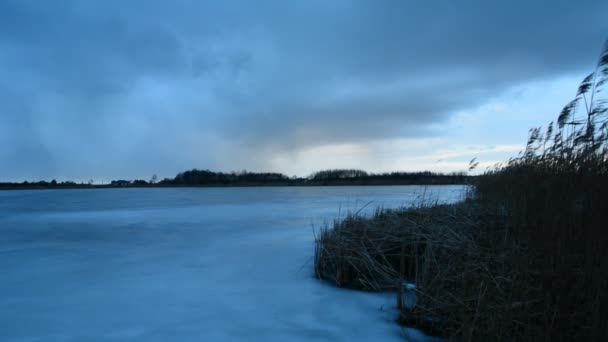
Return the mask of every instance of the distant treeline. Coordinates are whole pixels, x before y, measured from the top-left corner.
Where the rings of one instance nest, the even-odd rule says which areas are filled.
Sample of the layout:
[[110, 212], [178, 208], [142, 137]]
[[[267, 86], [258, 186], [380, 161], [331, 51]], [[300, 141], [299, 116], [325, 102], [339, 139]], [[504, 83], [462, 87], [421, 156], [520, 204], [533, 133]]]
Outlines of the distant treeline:
[[200, 170], [194, 169], [188, 171], [182, 172], [172, 179], [165, 179], [160, 182], [161, 184], [176, 185], [198, 185], [202, 186], [217, 185], [285, 185], [293, 183], [298, 178], [291, 178], [283, 174], [277, 173], [259, 173], [243, 171], [226, 173], [222, 172], [215, 172], [207, 170]]
[[427, 171], [419, 172], [402, 172], [380, 173], [376, 174], [356, 169], [338, 169], [319, 171], [314, 173], [307, 177], [290, 177], [280, 173], [240, 171], [227, 173], [193, 169], [179, 173], [173, 178], [166, 178], [157, 182], [155, 175], [150, 181], [142, 180], [115, 180], [105, 184], [95, 184], [92, 180], [86, 183], [78, 183], [70, 181], [60, 182], [53, 180], [49, 182], [45, 181], [14, 183], [0, 183], [0, 189], [34, 189], [57, 188], [104, 188], [127, 187], [167, 187], [190, 186], [319, 186], [342, 185], [419, 185], [464, 184], [470, 176], [463, 172], [457, 172], [446, 174]]
[[421, 172], [397, 172], [377, 174], [368, 173], [362, 170], [352, 169], [341, 169], [318, 171], [307, 177], [289, 177], [280, 173], [256, 173], [247, 171], [226, 173], [195, 169], [180, 173], [173, 179], [165, 179], [159, 184], [176, 185], [282, 185], [380, 185], [405, 184], [460, 184], [465, 182], [468, 176], [463, 172], [447, 174], [435, 173], [427, 171]]
[[50, 181], [38, 181], [34, 182], [26, 181], [18, 183], [16, 182], [0, 182], [0, 190], [25, 189], [64, 189], [87, 188], [102, 188], [125, 187], [147, 187], [160, 185], [158, 183], [150, 182], [143, 180], [117, 180], [104, 184], [95, 184], [91, 181], [78, 183], [73, 181], [68, 181], [58, 182], [55, 180]]
[[327, 170], [314, 173], [304, 181], [317, 185], [395, 185], [438, 184], [461, 184], [465, 183], [468, 177], [466, 172], [456, 172], [448, 174], [429, 172], [431, 171], [413, 172], [402, 172], [380, 173], [376, 174], [354, 169], [339, 169], [335, 170]]

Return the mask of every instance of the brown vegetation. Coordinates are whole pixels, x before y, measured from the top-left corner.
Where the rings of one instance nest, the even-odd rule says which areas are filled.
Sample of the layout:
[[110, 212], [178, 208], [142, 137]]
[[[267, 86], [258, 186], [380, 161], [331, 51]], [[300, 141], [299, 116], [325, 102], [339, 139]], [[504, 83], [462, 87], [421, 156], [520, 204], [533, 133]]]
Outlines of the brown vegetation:
[[[342, 286], [371, 290], [399, 289], [400, 323], [418, 327], [430, 333], [454, 339], [484, 341], [488, 340], [547, 341], [608, 341], [608, 200], [608, 110], [605, 102], [597, 98], [608, 79], [608, 45], [603, 49], [596, 71], [584, 79], [574, 99], [562, 111], [555, 127], [551, 123], [544, 133], [538, 127], [531, 130], [526, 150], [517, 157], [475, 179], [473, 191], [464, 202], [452, 205], [428, 206], [397, 210], [381, 210], [371, 217], [351, 215], [322, 230], [317, 237], [315, 265], [316, 275]], [[405, 281], [415, 283], [416, 305], [406, 307], [401, 300]]]

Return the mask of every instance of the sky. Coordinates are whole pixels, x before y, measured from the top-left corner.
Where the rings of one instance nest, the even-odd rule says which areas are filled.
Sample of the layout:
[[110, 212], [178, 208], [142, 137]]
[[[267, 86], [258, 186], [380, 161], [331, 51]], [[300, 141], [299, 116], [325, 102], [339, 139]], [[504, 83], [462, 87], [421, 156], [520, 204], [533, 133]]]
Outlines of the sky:
[[580, 81], [593, 70], [603, 43], [608, 36], [608, 1], [517, 0], [505, 1], [398, 1], [382, 0], [236, 1], [0, 0], [0, 181], [55, 179], [96, 180], [172, 177], [185, 169], [273, 171], [303, 177], [316, 170], [332, 168], [359, 168], [374, 172], [427, 170], [445, 172], [466, 170], [470, 159], [477, 157], [480, 171], [517, 154], [524, 145], [529, 127], [546, 126], [575, 94]]

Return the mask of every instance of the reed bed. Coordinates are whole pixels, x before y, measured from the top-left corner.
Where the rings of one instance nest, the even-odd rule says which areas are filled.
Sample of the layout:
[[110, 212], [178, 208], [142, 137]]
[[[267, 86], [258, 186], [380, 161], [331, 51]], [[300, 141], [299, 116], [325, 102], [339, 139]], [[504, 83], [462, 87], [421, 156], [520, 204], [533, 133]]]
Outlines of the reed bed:
[[[517, 281], [513, 261], [525, 255], [525, 251], [504, 238], [504, 228], [496, 225], [500, 220], [494, 220], [492, 231], [487, 230], [487, 220], [491, 215], [480, 215], [480, 208], [473, 202], [468, 201], [453, 205], [439, 205], [396, 210], [379, 210], [371, 218], [353, 214], [340, 221], [335, 222], [332, 228], [326, 227], [318, 233], [315, 263], [316, 276], [329, 280], [340, 286], [372, 291], [397, 290], [397, 305], [402, 311], [399, 321], [404, 325], [415, 326], [430, 334], [447, 337], [474, 336], [480, 337], [490, 330], [505, 329], [510, 327], [495, 327], [505, 321], [496, 319], [498, 315], [518, 317], [518, 306], [528, 300], [517, 297], [517, 301], [507, 292], [510, 284]], [[414, 306], [407, 305], [405, 295], [408, 282], [416, 285], [412, 292], [416, 298]], [[489, 306], [490, 299], [495, 302]]]
[[[475, 341], [498, 340], [503, 341], [608, 341], [608, 171], [608, 111], [605, 100], [601, 98], [603, 87], [608, 81], [608, 43], [601, 54], [595, 71], [583, 80], [574, 98], [561, 112], [555, 125], [551, 123], [545, 130], [532, 128], [525, 151], [503, 165], [498, 165], [475, 179], [473, 190], [462, 203], [450, 205], [424, 205], [396, 210], [379, 210], [372, 216], [352, 214], [322, 229], [316, 237], [315, 270], [317, 277], [331, 281], [340, 286], [373, 291], [396, 289], [400, 323], [420, 328], [428, 333], [456, 340]], [[404, 283], [414, 283], [415, 304], [406, 304]]]

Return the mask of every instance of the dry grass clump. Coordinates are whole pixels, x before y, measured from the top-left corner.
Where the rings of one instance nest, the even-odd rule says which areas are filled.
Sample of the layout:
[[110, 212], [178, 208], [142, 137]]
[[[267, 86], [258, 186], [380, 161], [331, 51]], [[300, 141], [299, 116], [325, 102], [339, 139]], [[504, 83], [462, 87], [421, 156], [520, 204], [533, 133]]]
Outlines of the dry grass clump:
[[317, 238], [315, 266], [317, 275], [321, 278], [332, 279], [338, 286], [371, 290], [378, 290], [395, 289], [398, 285], [403, 273], [411, 273], [417, 254], [409, 252], [422, 245], [424, 236], [430, 233], [428, 227], [418, 224], [419, 219], [426, 217], [425, 212], [430, 210], [439, 211], [446, 207], [437, 207], [428, 208], [421, 207], [416, 210], [395, 211], [391, 210], [377, 210], [372, 219], [356, 214], [349, 214], [344, 220], [335, 221], [332, 229], [326, 227], [321, 230]]
[[[511, 285], [518, 280], [514, 268], [526, 252], [505, 238], [505, 229], [495, 224], [500, 221], [493, 218], [492, 229], [488, 229], [487, 219], [492, 217], [494, 213], [480, 214], [480, 209], [472, 200], [463, 203], [396, 210], [381, 210], [371, 217], [351, 215], [335, 223], [333, 229], [323, 229], [317, 237], [315, 270], [318, 277], [330, 280], [340, 286], [369, 290], [399, 289], [398, 305], [402, 310], [400, 323], [417, 327], [431, 334], [449, 337], [475, 336], [480, 339], [492, 337], [498, 331], [514, 331], [517, 318], [526, 319], [520, 312], [533, 295], [529, 293], [514, 294]], [[401, 297], [402, 287], [405, 282], [415, 283], [416, 304], [412, 307], [404, 304], [405, 300]]]

